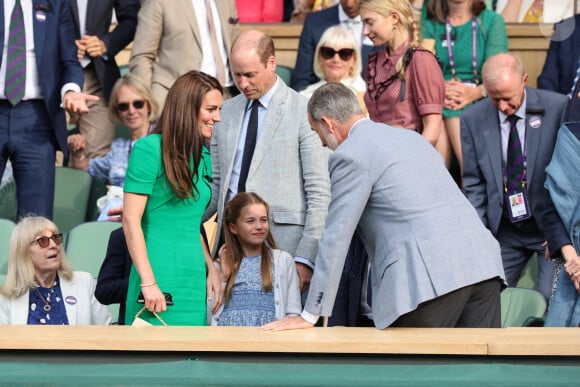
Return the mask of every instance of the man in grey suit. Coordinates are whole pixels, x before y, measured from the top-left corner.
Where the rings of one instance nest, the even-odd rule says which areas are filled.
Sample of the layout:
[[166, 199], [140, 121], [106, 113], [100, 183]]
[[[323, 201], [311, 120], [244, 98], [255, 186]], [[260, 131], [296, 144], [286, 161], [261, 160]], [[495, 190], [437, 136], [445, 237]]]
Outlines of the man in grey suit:
[[[224, 102], [221, 114], [221, 122], [216, 124], [211, 141], [211, 149], [213, 173], [212, 199], [205, 216], [218, 212], [218, 226], [216, 241], [220, 239], [222, 216], [225, 203], [239, 191], [256, 192], [269, 203], [271, 211], [270, 228], [279, 247], [294, 255], [299, 275], [306, 288], [309, 282], [330, 197], [327, 167], [328, 153], [320, 148], [320, 141], [307, 122], [306, 99], [287, 86], [275, 73], [276, 65], [274, 45], [271, 37], [259, 31], [251, 30], [240, 34], [233, 43], [230, 55], [232, 73], [236, 84], [241, 94]], [[254, 108], [257, 114], [254, 130], [250, 129]], [[254, 137], [254, 148], [245, 139]]]
[[[550, 297], [554, 264], [544, 258], [546, 239], [551, 255], [558, 255], [561, 247], [571, 242], [560, 236], [566, 235], [564, 227], [553, 209], [548, 192], [543, 186], [546, 179], [545, 169], [551, 158], [567, 99], [561, 94], [526, 87], [527, 74], [525, 74], [521, 60], [512, 54], [503, 53], [488, 58], [482, 69], [483, 83], [489, 97], [469, 107], [461, 116], [461, 138], [464, 163], [463, 168], [464, 189], [468, 199], [472, 203], [484, 224], [494, 235], [500, 243], [504, 268], [508, 286], [515, 286], [525, 265], [535, 251], [538, 255], [538, 288], [546, 297]], [[512, 125], [509, 120], [515, 120], [515, 129], [520, 144], [517, 148], [523, 157], [523, 171], [513, 184], [509, 179], [511, 169], [506, 159], [514, 152], [508, 152]]]
[[265, 325], [264, 329], [280, 330], [312, 327], [320, 316], [327, 316], [331, 313], [348, 246], [357, 226], [371, 263], [372, 311], [375, 326], [380, 329], [392, 326], [441, 327], [500, 327], [500, 290], [504, 276], [498, 243], [480, 221], [476, 213], [447, 171], [441, 158], [431, 145], [416, 133], [373, 122], [364, 116], [354, 94], [342, 84], [330, 83], [318, 89], [311, 98], [308, 105], [309, 121], [325, 145], [335, 150], [329, 160], [332, 195], [307, 301], [302, 316], [287, 318]]

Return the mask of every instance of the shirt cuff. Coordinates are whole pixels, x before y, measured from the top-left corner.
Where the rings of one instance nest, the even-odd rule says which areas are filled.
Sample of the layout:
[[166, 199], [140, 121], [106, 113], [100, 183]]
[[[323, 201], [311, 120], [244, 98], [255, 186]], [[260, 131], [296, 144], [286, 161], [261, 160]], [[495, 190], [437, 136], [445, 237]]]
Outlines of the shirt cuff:
[[319, 316], [310, 313], [305, 310], [301, 313], [301, 317], [305, 320], [313, 325], [315, 325], [317, 322], [319, 318]]
[[295, 263], [301, 263], [306, 265], [312, 269], [313, 271], [314, 269], [314, 263], [307, 259], [302, 257], [297, 257], [299, 256], [295, 257], [294, 258]]
[[68, 91], [81, 92], [81, 90], [80, 86], [74, 83], [70, 82], [64, 85], [61, 90], [61, 107], [63, 107], [62, 101], [64, 100], [64, 96]]

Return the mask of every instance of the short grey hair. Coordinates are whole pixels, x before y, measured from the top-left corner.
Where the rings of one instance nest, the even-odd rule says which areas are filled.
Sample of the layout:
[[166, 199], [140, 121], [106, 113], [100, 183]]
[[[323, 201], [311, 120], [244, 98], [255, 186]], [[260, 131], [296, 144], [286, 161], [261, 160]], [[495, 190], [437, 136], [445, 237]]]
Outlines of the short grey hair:
[[353, 116], [364, 114], [361, 108], [356, 95], [350, 88], [340, 83], [331, 82], [321, 86], [314, 92], [309, 101], [308, 106], [308, 113], [315, 122], [320, 122], [322, 116], [327, 116], [343, 124], [347, 123]]

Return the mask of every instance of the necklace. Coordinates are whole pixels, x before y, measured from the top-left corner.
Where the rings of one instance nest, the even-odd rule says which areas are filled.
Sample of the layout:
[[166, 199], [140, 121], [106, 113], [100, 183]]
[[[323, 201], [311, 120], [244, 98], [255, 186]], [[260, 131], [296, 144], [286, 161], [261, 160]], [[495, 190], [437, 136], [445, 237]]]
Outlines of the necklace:
[[50, 306], [51, 300], [51, 296], [54, 292], [54, 285], [50, 288], [50, 292], [48, 293], [46, 298], [42, 295], [38, 287], [37, 286], [36, 290], [38, 294], [41, 298], [45, 304], [43, 307], [43, 309], [45, 312], [49, 312], [51, 309], [51, 304]]

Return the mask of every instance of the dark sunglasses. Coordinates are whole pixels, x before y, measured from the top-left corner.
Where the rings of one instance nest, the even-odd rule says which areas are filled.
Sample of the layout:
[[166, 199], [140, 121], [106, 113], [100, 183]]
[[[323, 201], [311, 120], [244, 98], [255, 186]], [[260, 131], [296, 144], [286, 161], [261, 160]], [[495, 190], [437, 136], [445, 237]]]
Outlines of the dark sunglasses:
[[139, 110], [143, 108], [145, 104], [145, 101], [141, 100], [136, 100], [129, 103], [117, 103], [116, 107], [118, 111], [125, 112], [129, 110], [129, 107], [131, 103], [133, 107], [133, 108]]
[[43, 236], [31, 242], [31, 244], [38, 243], [38, 245], [42, 248], [47, 248], [49, 245], [50, 239], [52, 239], [56, 245], [61, 245], [63, 241], [63, 234], [61, 233], [59, 234], [54, 234], [50, 237]]
[[350, 60], [353, 55], [355, 50], [354, 49], [344, 48], [337, 51], [329, 47], [326, 47], [322, 46], [324, 47], [320, 47], [320, 53], [322, 57], [322, 58], [327, 60], [331, 59], [337, 54], [338, 54], [341, 60], [346, 61]]

